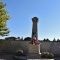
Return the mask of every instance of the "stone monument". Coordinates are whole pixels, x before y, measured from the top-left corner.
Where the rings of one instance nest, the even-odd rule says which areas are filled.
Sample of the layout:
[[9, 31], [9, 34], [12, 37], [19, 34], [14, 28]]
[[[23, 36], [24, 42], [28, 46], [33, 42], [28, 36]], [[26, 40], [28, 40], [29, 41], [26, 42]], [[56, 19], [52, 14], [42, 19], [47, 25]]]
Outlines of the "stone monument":
[[32, 27], [32, 38], [31, 42], [34, 46], [35, 45], [38, 43], [38, 34], [37, 27], [38, 19], [39, 18], [35, 17], [33, 18], [32, 19], [33, 24]]
[[30, 43], [29, 44], [29, 53], [28, 51], [29, 55], [29, 58], [40, 58], [40, 44], [38, 40], [38, 28], [37, 30], [38, 26], [37, 27], [38, 23], [37, 25], [38, 21], [38, 18], [37, 17], [33, 17], [32, 20], [33, 23], [32, 28], [32, 38]]

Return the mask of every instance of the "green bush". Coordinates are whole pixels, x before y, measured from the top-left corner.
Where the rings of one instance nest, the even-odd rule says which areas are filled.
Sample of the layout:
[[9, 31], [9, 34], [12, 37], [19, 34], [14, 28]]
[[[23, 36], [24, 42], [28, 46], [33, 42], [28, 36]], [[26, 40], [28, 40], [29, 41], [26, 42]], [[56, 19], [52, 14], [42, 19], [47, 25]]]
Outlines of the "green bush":
[[23, 54], [23, 50], [17, 50], [16, 53], [17, 56], [22, 56]]
[[54, 58], [54, 55], [50, 53], [49, 54], [49, 58]]
[[41, 55], [42, 58], [53, 58], [55, 56], [51, 53], [47, 52], [43, 52]]
[[41, 57], [43, 57], [47, 58], [49, 54], [48, 52], [43, 52], [41, 55]]

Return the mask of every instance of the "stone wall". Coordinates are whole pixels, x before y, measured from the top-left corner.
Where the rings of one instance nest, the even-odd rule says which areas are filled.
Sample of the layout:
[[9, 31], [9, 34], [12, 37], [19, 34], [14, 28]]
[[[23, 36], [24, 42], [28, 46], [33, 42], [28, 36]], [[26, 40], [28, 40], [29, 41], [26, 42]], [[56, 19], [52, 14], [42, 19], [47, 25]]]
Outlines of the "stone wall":
[[54, 54], [55, 55], [60, 55], [60, 42], [41, 42], [41, 52], [43, 52], [47, 51]]
[[0, 52], [5, 53], [15, 53], [16, 51], [22, 49], [26, 54], [28, 51], [28, 42], [24, 41], [16, 40], [15, 41], [11, 40], [12, 41], [8, 40], [0, 40]]
[[[4, 53], [14, 53], [18, 50], [21, 49], [25, 52], [23, 53], [28, 53], [29, 43], [29, 41], [25, 41], [15, 40], [16, 41], [12, 40], [11, 41], [9, 40], [0, 40], [0, 54], [1, 52]], [[60, 55], [60, 42], [41, 42], [43, 41], [39, 42], [42, 44], [40, 46], [41, 52], [49, 52], [54, 54], [55, 55]]]

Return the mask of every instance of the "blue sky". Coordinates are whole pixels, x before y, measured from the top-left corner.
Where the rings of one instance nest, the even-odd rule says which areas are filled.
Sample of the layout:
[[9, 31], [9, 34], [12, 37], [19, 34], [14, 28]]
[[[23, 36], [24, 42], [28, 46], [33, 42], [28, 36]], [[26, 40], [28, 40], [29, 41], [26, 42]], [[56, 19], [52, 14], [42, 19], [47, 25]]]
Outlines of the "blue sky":
[[25, 38], [26, 37], [31, 37], [32, 29], [32, 20], [31, 19], [36, 16], [37, 17], [39, 18], [38, 29], [38, 38], [41, 40], [45, 38], [49, 38], [51, 41], [55, 36], [56, 39], [60, 38], [60, 0], [3, 0], [3, 2], [7, 4], [5, 8], [7, 8], [5, 9], [9, 12], [10, 18], [10, 19], [7, 23], [8, 29], [9, 27], [10, 32], [9, 36], [12, 36], [19, 37], [17, 36]]

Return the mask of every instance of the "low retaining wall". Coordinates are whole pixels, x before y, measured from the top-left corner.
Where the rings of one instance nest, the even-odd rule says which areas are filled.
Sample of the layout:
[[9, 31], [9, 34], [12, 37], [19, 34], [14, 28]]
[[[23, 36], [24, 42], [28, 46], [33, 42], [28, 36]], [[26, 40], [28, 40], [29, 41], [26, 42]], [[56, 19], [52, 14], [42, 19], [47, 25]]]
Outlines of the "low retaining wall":
[[[21, 49], [25, 52], [23, 53], [28, 53], [29, 43], [31, 41], [26, 41], [14, 40], [16, 41], [10, 40], [0, 40], [0, 53], [14, 53], [18, 50]], [[49, 52], [55, 54], [53, 55], [58, 55], [59, 57], [60, 53], [60, 42], [43, 42], [45, 41], [41, 42], [43, 41], [39, 42], [42, 44], [40, 46], [41, 52]]]

